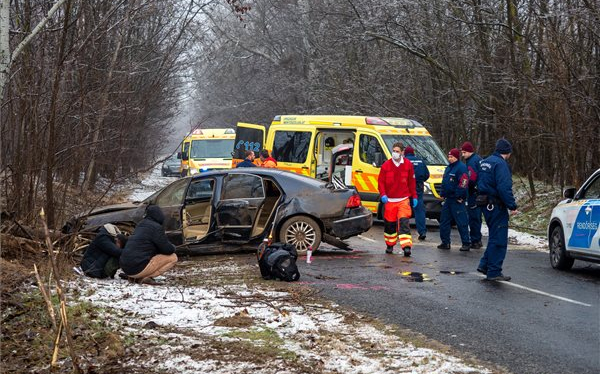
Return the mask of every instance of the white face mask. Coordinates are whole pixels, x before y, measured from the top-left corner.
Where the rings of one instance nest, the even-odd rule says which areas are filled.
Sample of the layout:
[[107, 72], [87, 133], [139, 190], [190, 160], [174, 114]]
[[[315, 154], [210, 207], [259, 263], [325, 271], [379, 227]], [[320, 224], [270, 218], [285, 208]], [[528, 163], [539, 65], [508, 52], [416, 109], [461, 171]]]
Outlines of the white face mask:
[[401, 156], [401, 154], [397, 152], [392, 152], [392, 156], [393, 160], [397, 161], [400, 160]]

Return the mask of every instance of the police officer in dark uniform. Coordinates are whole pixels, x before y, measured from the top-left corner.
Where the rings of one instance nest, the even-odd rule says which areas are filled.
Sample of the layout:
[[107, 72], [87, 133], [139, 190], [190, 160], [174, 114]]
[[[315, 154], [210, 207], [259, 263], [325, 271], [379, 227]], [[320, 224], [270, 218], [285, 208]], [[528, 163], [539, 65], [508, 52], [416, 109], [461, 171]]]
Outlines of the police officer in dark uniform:
[[482, 218], [481, 208], [476, 205], [477, 183], [478, 175], [480, 171], [480, 163], [482, 159], [474, 150], [473, 144], [467, 141], [461, 146], [461, 153], [468, 170], [469, 180], [469, 187], [467, 203], [467, 210], [469, 218], [469, 229], [471, 245], [471, 249], [479, 249], [483, 247], [481, 242], [482, 236], [481, 232]]
[[511, 156], [512, 147], [509, 141], [503, 138], [496, 142], [495, 152], [481, 162], [481, 168], [478, 181], [478, 203], [483, 206], [482, 211], [489, 229], [489, 237], [487, 247], [479, 263], [477, 271], [487, 275], [486, 280], [497, 281], [509, 281], [512, 277], [502, 274], [502, 265], [506, 255], [508, 242], [508, 234], [509, 210], [516, 212], [517, 206], [512, 190], [512, 173], [506, 160]]
[[453, 148], [448, 155], [448, 159], [450, 163], [446, 168], [443, 176], [441, 194], [444, 199], [441, 213], [440, 224], [440, 236], [442, 243], [436, 248], [450, 250], [450, 241], [451, 225], [453, 218], [459, 230], [462, 243], [460, 251], [470, 251], [470, 243], [468, 225], [468, 216], [465, 203], [468, 196], [468, 174], [467, 167], [463, 163], [459, 161], [460, 156], [460, 152], [457, 148]]
[[417, 231], [419, 235], [418, 239], [422, 241], [426, 239], [426, 235], [427, 231], [426, 226], [426, 212], [423, 200], [424, 186], [424, 182], [429, 179], [430, 175], [426, 162], [419, 157], [415, 156], [414, 149], [408, 145], [404, 152], [405, 157], [411, 161], [413, 165], [415, 174], [417, 197], [417, 206], [413, 208], [413, 209]]

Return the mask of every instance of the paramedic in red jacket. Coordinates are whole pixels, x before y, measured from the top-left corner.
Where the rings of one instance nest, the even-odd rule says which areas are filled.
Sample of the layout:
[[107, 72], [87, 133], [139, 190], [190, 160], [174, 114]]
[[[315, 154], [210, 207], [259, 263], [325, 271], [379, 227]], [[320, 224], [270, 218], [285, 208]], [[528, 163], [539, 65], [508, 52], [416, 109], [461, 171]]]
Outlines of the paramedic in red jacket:
[[[386, 161], [381, 168], [378, 179], [378, 185], [381, 201], [384, 205], [384, 238], [387, 246], [386, 253], [393, 254], [393, 247], [399, 241], [405, 257], [411, 256], [412, 239], [410, 229], [409, 220], [411, 216], [411, 206], [414, 207], [418, 204], [416, 189], [416, 184], [413, 165], [403, 154], [404, 146], [399, 142], [395, 142], [392, 147], [392, 158]], [[398, 235], [398, 226], [401, 232]]]

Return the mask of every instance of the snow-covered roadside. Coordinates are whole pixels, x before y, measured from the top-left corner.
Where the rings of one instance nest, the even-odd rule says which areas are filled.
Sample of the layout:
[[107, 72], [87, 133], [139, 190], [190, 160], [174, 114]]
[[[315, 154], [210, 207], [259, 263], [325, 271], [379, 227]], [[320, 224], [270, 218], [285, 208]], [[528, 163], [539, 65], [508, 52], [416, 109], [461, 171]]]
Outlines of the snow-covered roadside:
[[[227, 265], [203, 259], [178, 263], [175, 269], [167, 274], [164, 286], [136, 285], [120, 279], [106, 280], [79, 278], [72, 285], [77, 291], [72, 300], [92, 302], [108, 311], [102, 318], [125, 336], [135, 336], [135, 346], [149, 370], [185, 373], [251, 373], [320, 372], [339, 373], [490, 373], [488, 369], [468, 364], [458, 358], [427, 348], [420, 348], [399, 338], [390, 327], [383, 327], [367, 321], [367, 317], [341, 310], [335, 305], [312, 302], [307, 304], [301, 302], [289, 291], [279, 291], [272, 288], [279, 283], [266, 283], [261, 280], [257, 268], [227, 260]], [[156, 168], [134, 190], [129, 200], [142, 200], [171, 182], [173, 178], [160, 177], [160, 168]], [[123, 362], [124, 366], [141, 365], [134, 356], [131, 362]], [[249, 274], [255, 279], [248, 283], [238, 274]], [[270, 353], [263, 352], [262, 358], [253, 357], [262, 350]]]
[[176, 180], [176, 178], [172, 177], [163, 177], [161, 174], [161, 164], [158, 164], [153, 170], [134, 187], [132, 192], [128, 200], [133, 201], [141, 201], [148, 197], [162, 188], [167, 185]]
[[[517, 231], [509, 228], [508, 233], [509, 241], [509, 245], [508, 250], [515, 249], [515, 245], [527, 247], [527, 249], [533, 249], [544, 252], [548, 252], [548, 243], [547, 238], [534, 235]], [[488, 237], [489, 233], [488, 227], [483, 223], [481, 232], [484, 237]]]
[[[70, 288], [78, 290], [72, 294], [72, 302], [88, 301], [105, 309], [103, 318], [129, 342], [131, 350], [123, 367], [145, 367], [148, 372], [209, 373], [323, 373], [491, 373], [490, 369], [472, 364], [454, 356], [429, 348], [418, 347], [396, 335], [392, 327], [373, 322], [370, 318], [346, 311], [333, 304], [300, 298], [295, 295], [303, 286], [294, 284], [283, 287], [282, 283], [261, 281], [257, 268], [228, 259], [225, 263], [203, 258], [178, 263], [174, 270], [166, 274], [165, 285], [153, 286], [132, 284], [120, 279], [110, 280], [76, 279]], [[129, 200], [143, 200], [175, 179], [161, 177], [158, 166], [135, 188]], [[511, 246], [524, 246], [542, 249], [545, 245], [543, 238], [510, 230]], [[484, 224], [483, 234], [488, 235]]]
[[[238, 263], [232, 258], [226, 265], [208, 261], [194, 261], [182, 262], [167, 276], [165, 286], [153, 286], [132, 284], [123, 280], [97, 280], [80, 277], [72, 286], [79, 290], [79, 297], [109, 310], [102, 318], [120, 330], [122, 334], [136, 336], [137, 341], [164, 341], [160, 344], [144, 345], [146, 362], [152, 369], [183, 373], [248, 373], [252, 372], [271, 373], [325, 372], [330, 373], [491, 373], [487, 368], [468, 364], [458, 358], [427, 348], [419, 348], [398, 338], [391, 328], [376, 325], [363, 316], [341, 310], [335, 305], [310, 301], [302, 305], [292, 293], [302, 286], [289, 284], [289, 291], [276, 290], [277, 282], [264, 282], [258, 277], [249, 283], [243, 280], [220, 283], [220, 276], [259, 273], [253, 266]], [[265, 357], [253, 357], [265, 347], [272, 352]], [[133, 363], [124, 362], [125, 367]]]

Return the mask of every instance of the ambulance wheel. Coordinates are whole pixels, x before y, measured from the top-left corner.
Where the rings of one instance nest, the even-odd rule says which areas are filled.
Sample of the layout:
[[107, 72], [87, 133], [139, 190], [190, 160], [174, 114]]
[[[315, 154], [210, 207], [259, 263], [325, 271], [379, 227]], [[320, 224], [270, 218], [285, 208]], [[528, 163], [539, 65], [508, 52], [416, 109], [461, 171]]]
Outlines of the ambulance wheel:
[[298, 252], [303, 252], [307, 250], [310, 245], [314, 251], [318, 248], [321, 242], [322, 234], [320, 226], [312, 219], [306, 216], [294, 216], [284, 222], [279, 232], [279, 239], [283, 242], [295, 245]]
[[550, 261], [553, 268], [561, 270], [570, 270], [574, 263], [574, 259], [569, 257], [566, 251], [565, 246], [564, 235], [561, 226], [556, 226], [552, 231], [549, 242], [550, 256]]

